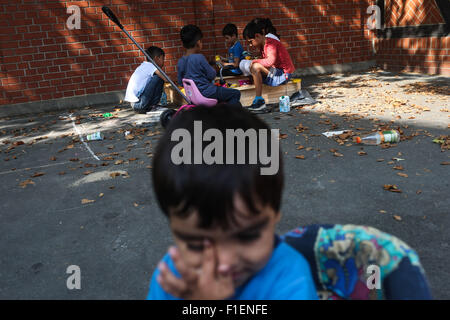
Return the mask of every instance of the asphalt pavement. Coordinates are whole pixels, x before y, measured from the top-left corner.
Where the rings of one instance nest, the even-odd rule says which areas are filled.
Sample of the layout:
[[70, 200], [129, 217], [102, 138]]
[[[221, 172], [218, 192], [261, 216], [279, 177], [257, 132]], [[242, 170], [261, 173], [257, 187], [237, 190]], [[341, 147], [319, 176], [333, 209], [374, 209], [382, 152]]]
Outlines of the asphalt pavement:
[[[154, 149], [163, 130], [159, 124], [139, 126], [148, 116], [135, 114], [125, 105], [83, 108], [66, 112], [0, 119], [0, 299], [145, 299], [150, 278], [158, 261], [165, 253], [172, 240], [166, 219], [157, 205], [151, 181], [151, 163]], [[259, 116], [273, 128], [280, 129], [286, 181], [282, 205], [282, 218], [277, 230], [282, 233], [299, 226], [318, 223], [330, 223], [368, 225], [399, 237], [417, 251], [431, 286], [433, 296], [438, 299], [450, 299], [450, 165], [450, 151], [444, 151], [432, 140], [442, 135], [449, 136], [450, 112], [450, 78], [380, 72], [360, 73], [305, 77], [302, 85], [319, 102], [282, 114], [276, 111]], [[354, 144], [350, 139], [343, 141], [325, 137], [322, 133], [335, 130], [352, 130], [356, 133], [367, 133], [376, 128], [400, 129], [404, 140], [393, 146], [362, 146]], [[72, 265], [79, 266], [81, 271], [81, 290], [69, 290], [66, 285], [68, 277], [67, 268]], [[98, 131], [104, 133], [104, 140], [84, 142], [79, 138]], [[396, 185], [402, 192], [388, 192], [383, 185]], [[111, 113], [114, 117], [104, 118], [103, 113]]]

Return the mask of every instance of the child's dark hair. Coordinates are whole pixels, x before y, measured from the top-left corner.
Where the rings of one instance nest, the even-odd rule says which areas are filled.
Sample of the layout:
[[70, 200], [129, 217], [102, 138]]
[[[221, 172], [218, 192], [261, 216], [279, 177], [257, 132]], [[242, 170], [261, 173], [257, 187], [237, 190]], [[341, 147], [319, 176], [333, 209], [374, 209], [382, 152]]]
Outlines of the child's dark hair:
[[[158, 47], [154, 46], [150, 46], [146, 51], [151, 58], [153, 59], [160, 56], [164, 56], [165, 54], [164, 50]], [[147, 60], [148, 62], [148, 59]]]
[[180, 36], [184, 47], [188, 49], [194, 48], [198, 40], [202, 39], [203, 37], [202, 30], [201, 32], [200, 28], [195, 25], [190, 24], [183, 27], [180, 32]]
[[244, 39], [253, 39], [255, 38], [255, 34], [260, 34], [264, 36], [270, 33], [271, 33], [280, 38], [280, 37], [277, 33], [276, 29], [273, 25], [270, 19], [266, 18], [255, 18], [249, 23], [247, 25], [244, 29], [243, 34]]
[[[195, 210], [198, 214], [200, 228], [207, 228], [217, 225], [225, 229], [229, 227], [230, 223], [237, 223], [232, 212], [235, 212], [234, 197], [239, 195], [251, 213], [255, 215], [259, 214], [260, 209], [254, 204], [258, 203], [263, 206], [267, 205], [279, 213], [284, 179], [280, 150], [271, 150], [270, 139], [270, 129], [267, 124], [251, 113], [241, 107], [224, 104], [219, 104], [214, 107], [205, 107], [199, 106], [178, 114], [170, 123], [157, 146], [153, 161], [153, 186], [160, 206], [165, 215], [169, 216], [169, 208], [170, 214], [183, 218], [187, 217]], [[277, 152], [279, 157], [279, 165], [277, 173], [273, 175], [261, 175], [260, 168], [267, 167], [258, 159], [255, 164], [249, 164], [249, 139], [245, 139], [245, 154], [246, 164], [237, 164], [237, 147], [235, 143], [234, 164], [225, 164], [230, 162], [224, 160], [224, 164], [192, 164], [174, 164], [172, 160], [172, 149], [181, 142], [171, 140], [173, 131], [181, 128], [187, 130], [192, 138], [189, 144], [194, 151], [194, 121], [201, 121], [203, 133], [209, 129], [219, 130], [223, 136], [223, 156], [227, 155], [225, 148], [225, 135], [227, 129], [241, 129], [245, 132], [249, 129], [254, 129], [258, 133], [260, 129], [268, 130], [267, 140], [268, 148], [267, 156]], [[202, 145], [202, 154], [204, 149], [211, 142], [196, 141]], [[191, 152], [191, 163], [193, 163], [194, 152]], [[258, 144], [262, 143], [257, 133]]]
[[238, 36], [238, 31], [236, 26], [237, 25], [229, 23], [231, 24], [228, 24], [223, 28], [222, 33], [223, 36], [230, 36], [230, 37], [234, 35]]

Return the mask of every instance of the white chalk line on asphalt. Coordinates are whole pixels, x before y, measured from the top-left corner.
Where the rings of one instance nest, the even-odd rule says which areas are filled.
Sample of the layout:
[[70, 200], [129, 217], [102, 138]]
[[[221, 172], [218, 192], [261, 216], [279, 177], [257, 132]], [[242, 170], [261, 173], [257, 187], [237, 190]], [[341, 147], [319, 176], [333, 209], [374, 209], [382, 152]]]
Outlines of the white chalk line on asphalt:
[[[70, 164], [74, 164], [74, 162], [68, 161], [63, 161], [65, 162], [61, 162], [43, 165], [32, 167], [22, 168], [14, 170], [9, 169], [9, 170], [4, 171], [0, 171], [0, 175], [11, 174], [12, 174], [24, 171], [29, 171], [44, 168], [52, 167], [57, 166]], [[148, 150], [148, 148], [146, 147], [139, 147], [139, 148], [132, 149], [136, 151], [141, 150]], [[82, 161], [90, 159], [90, 157], [86, 157], [84, 158], [80, 158], [78, 159]], [[127, 151], [120, 151], [116, 153], [123, 154], [127, 153], [125, 152]], [[107, 153], [106, 156], [113, 154], [111, 153]]]
[[69, 116], [72, 122], [72, 124], [75, 130], [79, 136], [80, 139], [85, 146], [86, 148], [94, 158], [95, 159], [99, 161], [101, 160], [94, 154], [94, 153], [90, 148], [86, 142], [84, 140], [81, 133], [78, 129], [72, 116], [72, 114], [69, 115]]

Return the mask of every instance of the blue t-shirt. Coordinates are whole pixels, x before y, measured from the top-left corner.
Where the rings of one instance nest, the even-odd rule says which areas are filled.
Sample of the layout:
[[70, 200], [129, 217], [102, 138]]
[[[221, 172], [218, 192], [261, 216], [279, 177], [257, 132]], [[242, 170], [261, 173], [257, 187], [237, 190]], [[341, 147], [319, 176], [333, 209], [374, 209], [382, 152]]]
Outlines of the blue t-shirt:
[[[234, 63], [234, 59], [237, 57], [241, 60], [244, 58], [243, 55], [244, 50], [243, 50], [242, 46], [239, 41], [236, 41], [234, 45], [229, 48], [228, 53], [228, 62], [230, 63]], [[238, 66], [237, 68], [231, 69], [229, 70], [232, 72], [236, 74], [242, 74], [242, 71], [241, 71]]]
[[[270, 259], [266, 265], [256, 274], [240, 287], [236, 288], [235, 293], [230, 299], [233, 300], [317, 300], [318, 298], [309, 265], [305, 258], [297, 251], [284, 242], [278, 241]], [[159, 269], [156, 269], [151, 280], [147, 300], [179, 300], [179, 298], [173, 296], [163, 290], [156, 279], [159, 273]], [[173, 261], [167, 253], [162, 260], [167, 264], [172, 272], [178, 277], [181, 277], [175, 268]]]
[[214, 68], [210, 66], [203, 54], [192, 54], [188, 56], [183, 56], [178, 62], [177, 66], [178, 82], [179, 85], [182, 85], [182, 79], [184, 78], [193, 80], [202, 95], [208, 98], [214, 97], [216, 95], [217, 87], [212, 83], [216, 76], [216, 72]]

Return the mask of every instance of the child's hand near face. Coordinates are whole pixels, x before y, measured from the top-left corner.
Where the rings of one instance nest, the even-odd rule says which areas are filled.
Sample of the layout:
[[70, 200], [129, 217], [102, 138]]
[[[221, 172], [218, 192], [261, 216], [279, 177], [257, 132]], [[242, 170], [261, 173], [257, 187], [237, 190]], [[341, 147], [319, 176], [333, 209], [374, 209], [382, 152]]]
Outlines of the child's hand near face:
[[174, 263], [176, 268], [180, 274], [181, 278], [176, 277], [169, 269], [167, 265], [162, 262], [159, 266], [160, 274], [157, 279], [159, 283], [165, 291], [176, 297], [188, 300], [222, 300], [231, 296], [235, 290], [231, 273], [228, 266], [217, 266], [215, 249], [208, 240], [205, 240], [204, 245], [203, 257], [201, 269], [198, 271], [186, 265], [180, 256], [178, 250], [174, 247], [169, 248], [169, 253]]

